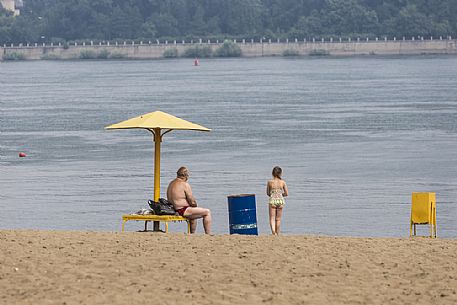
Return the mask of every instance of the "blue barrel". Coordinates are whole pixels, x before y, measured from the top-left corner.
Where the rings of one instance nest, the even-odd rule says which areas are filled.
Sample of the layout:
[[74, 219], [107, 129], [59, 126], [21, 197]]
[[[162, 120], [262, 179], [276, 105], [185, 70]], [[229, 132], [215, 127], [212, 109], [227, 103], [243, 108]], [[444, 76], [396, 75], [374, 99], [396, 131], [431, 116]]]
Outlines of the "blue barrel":
[[258, 235], [257, 223], [256, 214], [256, 203], [254, 194], [243, 194], [241, 195], [234, 195], [228, 196], [229, 224], [230, 234], [232, 234]]

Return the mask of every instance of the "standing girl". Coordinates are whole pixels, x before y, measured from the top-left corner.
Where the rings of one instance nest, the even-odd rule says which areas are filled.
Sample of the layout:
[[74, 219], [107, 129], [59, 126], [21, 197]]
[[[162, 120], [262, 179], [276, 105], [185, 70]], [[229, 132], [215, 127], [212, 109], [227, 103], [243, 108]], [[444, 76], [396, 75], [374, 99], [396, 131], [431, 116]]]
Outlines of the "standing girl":
[[267, 182], [267, 187], [266, 192], [269, 197], [269, 210], [270, 226], [272, 235], [279, 235], [280, 229], [281, 220], [283, 209], [285, 202], [284, 197], [288, 196], [288, 189], [285, 181], [281, 179], [282, 170], [279, 166], [275, 166], [272, 171], [272, 179]]

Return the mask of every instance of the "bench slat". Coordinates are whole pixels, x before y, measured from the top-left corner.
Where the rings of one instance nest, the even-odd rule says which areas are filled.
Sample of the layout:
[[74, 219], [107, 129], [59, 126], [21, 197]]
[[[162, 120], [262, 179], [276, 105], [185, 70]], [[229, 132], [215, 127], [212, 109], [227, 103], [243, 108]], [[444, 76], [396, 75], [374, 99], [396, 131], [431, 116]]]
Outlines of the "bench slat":
[[[134, 215], [128, 214], [130, 215], [123, 215], [122, 218], [122, 231], [124, 231], [125, 222], [132, 220], [137, 221], [145, 221], [145, 225], [147, 221], [154, 221], [165, 222], [165, 232], [168, 232], [168, 222], [171, 221], [173, 222], [178, 221], [186, 221], [187, 223], [188, 229], [188, 233], [190, 233], [190, 223], [188, 219], [184, 217], [175, 215]], [[146, 225], [145, 228], [146, 230]]]

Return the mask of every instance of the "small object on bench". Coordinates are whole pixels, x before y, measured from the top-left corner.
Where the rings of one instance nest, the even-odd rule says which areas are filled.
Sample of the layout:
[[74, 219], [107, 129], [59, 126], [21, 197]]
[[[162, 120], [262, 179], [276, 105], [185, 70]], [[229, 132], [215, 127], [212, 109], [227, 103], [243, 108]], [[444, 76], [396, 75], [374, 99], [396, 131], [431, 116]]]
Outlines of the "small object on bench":
[[154, 214], [159, 215], [176, 215], [176, 212], [173, 206], [167, 199], [161, 198], [160, 198], [158, 202], [156, 202], [152, 200], [148, 200], [148, 204], [150, 208], [154, 211]]
[[123, 215], [122, 218], [122, 232], [124, 231], [125, 225], [126, 222], [131, 220], [140, 221], [145, 221], [145, 231], [147, 231], [147, 222], [150, 221], [164, 222], [165, 224], [165, 233], [169, 232], [168, 231], [168, 222], [185, 221], [187, 222], [187, 231], [190, 235], [190, 223], [189, 219], [186, 218], [181, 216], [169, 215]]

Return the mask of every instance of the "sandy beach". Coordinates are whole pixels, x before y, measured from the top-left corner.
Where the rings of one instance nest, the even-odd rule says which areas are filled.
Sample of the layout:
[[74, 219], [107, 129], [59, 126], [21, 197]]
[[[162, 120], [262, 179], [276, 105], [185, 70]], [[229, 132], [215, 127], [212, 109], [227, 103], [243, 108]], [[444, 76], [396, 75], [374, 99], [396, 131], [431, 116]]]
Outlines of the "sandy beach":
[[312, 236], [258, 236], [219, 235], [215, 236], [132, 232], [123, 233], [107, 232], [0, 230], [0, 304], [227, 304], [457, 304], [457, 240], [417, 238], [413, 239], [328, 237]]

